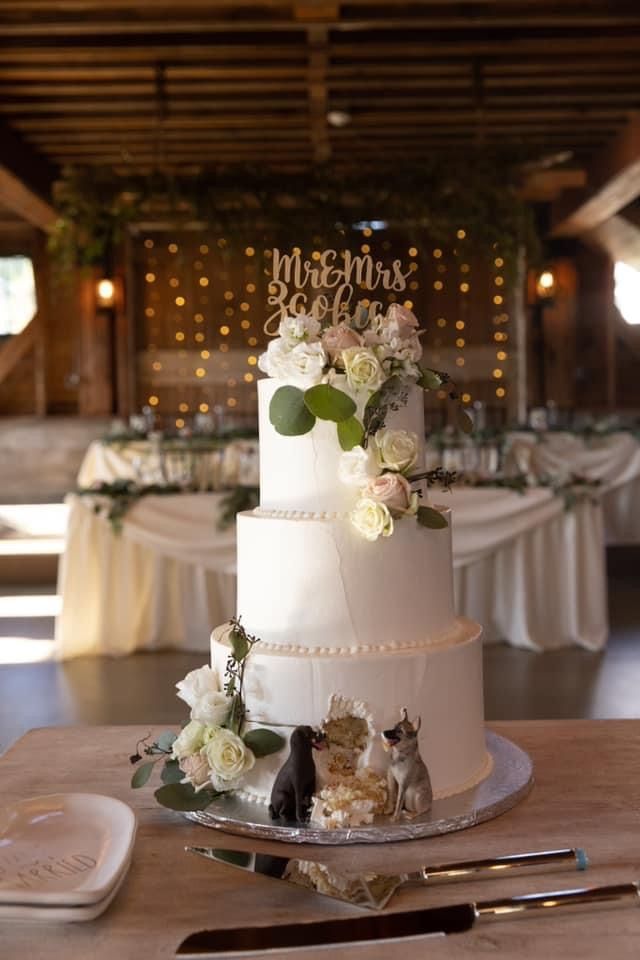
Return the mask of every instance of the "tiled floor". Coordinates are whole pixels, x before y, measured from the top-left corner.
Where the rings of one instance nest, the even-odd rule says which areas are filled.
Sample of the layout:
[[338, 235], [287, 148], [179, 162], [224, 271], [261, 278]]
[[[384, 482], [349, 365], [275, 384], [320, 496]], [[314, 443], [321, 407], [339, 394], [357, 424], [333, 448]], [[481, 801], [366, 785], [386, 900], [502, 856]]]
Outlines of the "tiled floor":
[[[574, 647], [538, 655], [501, 644], [485, 648], [485, 700], [487, 720], [504, 719], [640, 716], [640, 549], [622, 548], [608, 552], [611, 635], [607, 649], [597, 654]], [[61, 664], [52, 661], [0, 664], [0, 752], [30, 727], [46, 725], [132, 723], [173, 724], [184, 721], [184, 705], [175, 697], [174, 684], [190, 669], [203, 663], [203, 654], [163, 653], [136, 655], [118, 660], [87, 658]], [[0, 608], [0, 658], [17, 637], [27, 637], [35, 661], [53, 635], [53, 619], [45, 615], [18, 619], [12, 616], [2, 617]], [[15, 588], [3, 592], [16, 595]], [[42, 588], [45, 595], [54, 591]]]

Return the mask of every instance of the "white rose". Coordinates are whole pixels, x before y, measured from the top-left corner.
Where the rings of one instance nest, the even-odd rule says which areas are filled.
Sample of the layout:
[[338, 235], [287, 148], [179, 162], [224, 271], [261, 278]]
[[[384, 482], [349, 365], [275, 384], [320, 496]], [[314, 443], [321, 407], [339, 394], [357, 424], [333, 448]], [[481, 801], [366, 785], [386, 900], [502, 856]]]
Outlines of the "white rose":
[[255, 756], [238, 736], [230, 730], [219, 728], [202, 751], [210, 768], [210, 780], [215, 789], [221, 791], [232, 789], [241, 776], [253, 767], [255, 762]]
[[191, 712], [191, 719], [209, 726], [217, 726], [224, 723], [227, 719], [229, 715], [231, 707], [231, 699], [221, 692], [217, 691], [210, 691], [199, 698], [192, 707]]
[[410, 511], [412, 500], [412, 492], [409, 483], [400, 473], [388, 472], [377, 477], [370, 479], [363, 491], [363, 496], [374, 500], [387, 506], [390, 511], [402, 514]]
[[360, 534], [370, 541], [375, 541], [380, 536], [389, 537], [393, 532], [393, 519], [389, 510], [386, 505], [370, 498], [362, 498], [356, 504], [349, 516], [352, 524]]
[[172, 745], [172, 755], [174, 759], [181, 760], [196, 753], [201, 749], [205, 742], [205, 738], [206, 726], [198, 720], [191, 720], [181, 731]]
[[361, 446], [355, 446], [351, 450], [342, 453], [339, 461], [338, 474], [341, 482], [350, 486], [362, 487], [369, 479], [378, 475], [381, 469], [377, 461], [375, 450], [370, 446], [365, 449]]
[[284, 317], [280, 323], [278, 331], [280, 336], [290, 347], [294, 347], [299, 343], [304, 341], [311, 342], [317, 340], [321, 327], [319, 321], [309, 315], [303, 314], [297, 314], [297, 315]]
[[348, 384], [352, 389], [357, 390], [366, 388], [373, 392], [379, 387], [387, 377], [376, 354], [370, 348], [354, 346], [342, 350], [341, 358], [344, 365]]
[[180, 762], [180, 768], [185, 776], [181, 781], [183, 783], [190, 783], [194, 788], [197, 793], [210, 784], [210, 769], [206, 758], [201, 752], [194, 755], [183, 758]]
[[212, 691], [220, 691], [220, 685], [215, 671], [207, 664], [202, 667], [192, 671], [181, 681], [176, 684], [178, 692], [177, 696], [187, 703], [191, 707], [204, 695]]
[[308, 343], [302, 341], [292, 348], [279, 338], [270, 342], [266, 353], [259, 358], [259, 368], [272, 377], [307, 388], [320, 382], [324, 368], [328, 361], [327, 356], [320, 342]]
[[418, 439], [416, 434], [408, 431], [383, 428], [375, 433], [374, 440], [379, 464], [383, 468], [401, 472], [405, 472], [411, 468], [417, 460], [418, 446]]

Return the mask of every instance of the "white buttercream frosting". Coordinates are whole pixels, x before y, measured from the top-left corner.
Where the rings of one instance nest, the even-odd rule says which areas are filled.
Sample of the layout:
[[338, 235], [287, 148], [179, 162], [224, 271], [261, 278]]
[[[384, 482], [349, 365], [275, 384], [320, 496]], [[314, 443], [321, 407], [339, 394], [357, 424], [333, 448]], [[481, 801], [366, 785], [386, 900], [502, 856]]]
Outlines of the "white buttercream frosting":
[[[321, 512], [346, 512], [352, 508], [354, 499], [353, 490], [339, 481], [339, 463], [343, 452], [338, 442], [336, 424], [330, 421], [318, 420], [310, 432], [302, 436], [294, 437], [282, 436], [275, 430], [269, 419], [269, 406], [272, 396], [283, 383], [275, 379], [265, 379], [258, 382], [260, 450], [260, 501], [263, 508]], [[387, 426], [406, 429], [416, 434], [418, 441], [416, 472], [423, 467], [425, 459], [423, 391], [417, 387], [411, 387], [407, 405], [396, 412], [391, 412], [387, 419]], [[336, 377], [334, 385], [349, 393], [344, 377]], [[361, 402], [367, 399], [366, 395], [359, 398]]]
[[[297, 724], [318, 725], [327, 714], [332, 695], [340, 695], [367, 703], [377, 733], [395, 724], [404, 706], [412, 719], [421, 716], [420, 749], [429, 769], [435, 796], [442, 797], [467, 789], [490, 771], [484, 738], [482, 682], [482, 648], [480, 628], [470, 621], [460, 620], [460, 631], [456, 641], [434, 647], [422, 645], [417, 648], [331, 656], [312, 651], [284, 653], [262, 649], [260, 644], [254, 648], [247, 663], [245, 678], [246, 701], [250, 723], [276, 730], [287, 738]], [[267, 798], [276, 774], [287, 754], [287, 748], [278, 754], [260, 760], [244, 781], [243, 790]], [[224, 625], [212, 634], [212, 663], [218, 671], [224, 670], [229, 648], [224, 639], [228, 628]], [[368, 762], [374, 769], [385, 770], [387, 761], [379, 736], [374, 743]]]

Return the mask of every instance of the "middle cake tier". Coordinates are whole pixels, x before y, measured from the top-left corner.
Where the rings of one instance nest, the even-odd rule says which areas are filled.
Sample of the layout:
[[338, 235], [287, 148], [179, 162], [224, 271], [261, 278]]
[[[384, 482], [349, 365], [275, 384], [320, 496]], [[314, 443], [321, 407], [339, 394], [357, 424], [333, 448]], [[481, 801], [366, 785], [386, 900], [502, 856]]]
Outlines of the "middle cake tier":
[[453, 594], [450, 511], [444, 511], [450, 525], [437, 531], [420, 526], [412, 516], [397, 521], [393, 535], [372, 543], [361, 537], [345, 515], [312, 514], [293, 511], [270, 511], [261, 508], [237, 515], [238, 582], [237, 609], [246, 630], [259, 636], [263, 646], [283, 650], [362, 651], [410, 648], [442, 642], [456, 633]]

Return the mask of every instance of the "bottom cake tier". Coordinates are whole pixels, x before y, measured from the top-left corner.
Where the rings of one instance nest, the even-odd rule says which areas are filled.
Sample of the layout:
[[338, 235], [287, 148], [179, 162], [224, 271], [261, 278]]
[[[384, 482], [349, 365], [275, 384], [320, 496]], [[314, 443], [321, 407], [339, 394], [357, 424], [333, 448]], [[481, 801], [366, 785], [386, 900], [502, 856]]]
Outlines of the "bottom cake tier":
[[[492, 768], [484, 737], [481, 628], [475, 623], [460, 617], [442, 643], [418, 648], [402, 648], [366, 653], [283, 652], [255, 647], [246, 663], [244, 687], [248, 726], [268, 727], [288, 739], [292, 729], [301, 724], [319, 728], [330, 713], [334, 718], [354, 716], [365, 719], [370, 735], [359, 765], [384, 773], [388, 763], [380, 733], [397, 723], [404, 708], [412, 722], [420, 716], [419, 747], [430, 774], [435, 799], [465, 791], [486, 777]], [[245, 796], [267, 803], [277, 773], [288, 754], [288, 748], [258, 761], [241, 786]], [[211, 641], [212, 665], [222, 679], [230, 649], [227, 639], [229, 624], [214, 629]]]

